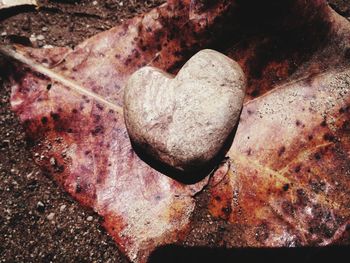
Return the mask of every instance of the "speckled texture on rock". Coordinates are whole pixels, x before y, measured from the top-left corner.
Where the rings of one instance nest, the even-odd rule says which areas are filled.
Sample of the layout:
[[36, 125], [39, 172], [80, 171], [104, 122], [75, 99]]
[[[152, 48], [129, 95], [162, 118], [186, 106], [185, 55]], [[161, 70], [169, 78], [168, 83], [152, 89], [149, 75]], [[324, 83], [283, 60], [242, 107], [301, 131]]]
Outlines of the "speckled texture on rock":
[[129, 135], [135, 144], [158, 160], [181, 171], [188, 171], [202, 169], [207, 166], [217, 156], [232, 132], [238, 120], [242, 106], [245, 92], [245, 79], [243, 71], [237, 63], [223, 54], [213, 50], [201, 50], [188, 61], [174, 78], [168, 74], [152, 67], [145, 67], [137, 71], [130, 77], [124, 92], [124, 113]]

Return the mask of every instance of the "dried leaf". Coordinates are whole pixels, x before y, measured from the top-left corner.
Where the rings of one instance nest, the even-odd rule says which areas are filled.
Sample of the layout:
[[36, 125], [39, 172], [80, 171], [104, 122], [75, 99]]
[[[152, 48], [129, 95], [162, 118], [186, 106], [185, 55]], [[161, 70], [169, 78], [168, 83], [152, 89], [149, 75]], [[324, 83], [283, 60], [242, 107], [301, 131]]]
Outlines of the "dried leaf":
[[2, 9], [16, 6], [25, 5], [33, 5], [37, 6], [37, 4], [36, 0], [0, 0], [0, 9]]
[[228, 173], [224, 183], [210, 189], [212, 196], [209, 206], [211, 212], [214, 216], [227, 220], [232, 224], [245, 226], [241, 236], [248, 246], [289, 246], [326, 245], [337, 242], [344, 233], [349, 223], [350, 211], [349, 173], [350, 169], [349, 151], [350, 147], [349, 117], [350, 95], [350, 70], [326, 73], [282, 87], [270, 94], [245, 104], [240, 123], [234, 142], [228, 154], [232, 161], [234, 169]]
[[171, 1], [148, 13], [130, 20], [119, 26], [86, 40], [75, 49], [57, 48], [44, 50], [17, 47], [15, 51], [3, 48], [1, 52], [22, 62], [6, 69], [11, 76], [12, 90], [11, 102], [14, 111], [18, 114], [33, 144], [33, 151], [39, 153], [36, 162], [81, 203], [92, 208], [104, 217], [106, 228], [129, 258], [137, 262], [144, 262], [152, 250], [161, 245], [182, 241], [197, 222], [191, 220], [195, 205], [194, 195], [200, 192], [207, 183], [208, 178], [196, 184], [186, 186], [157, 171], [139, 158], [131, 147], [122, 116], [122, 99], [123, 87], [129, 75], [142, 66], [150, 64], [174, 74], [189, 57], [202, 48], [214, 48], [237, 60], [248, 77], [248, 93], [237, 132], [228, 154], [229, 160], [220, 167], [211, 178], [208, 187], [210, 198], [207, 209], [215, 217], [226, 220], [231, 227], [222, 237], [227, 247], [242, 246], [271, 246], [324, 245], [340, 241], [350, 221], [350, 169], [349, 165], [350, 143], [350, 27], [347, 21], [338, 15], [322, 0], [304, 1], [194, 1]]

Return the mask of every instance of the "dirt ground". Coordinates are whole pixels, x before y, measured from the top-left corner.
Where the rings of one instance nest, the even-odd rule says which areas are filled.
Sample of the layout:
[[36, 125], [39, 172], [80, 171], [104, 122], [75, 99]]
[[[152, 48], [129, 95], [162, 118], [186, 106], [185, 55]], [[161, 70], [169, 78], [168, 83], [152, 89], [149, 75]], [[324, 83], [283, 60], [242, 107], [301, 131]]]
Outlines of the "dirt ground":
[[[128, 262], [99, 223], [102, 219], [90, 210], [83, 208], [69, 196], [50, 179], [43, 174], [33, 162], [32, 155], [26, 144], [24, 133], [15, 115], [10, 111], [9, 100], [9, 91], [3, 84], [0, 76], [0, 262]], [[0, 43], [14, 41], [39, 47], [46, 45], [67, 46], [73, 47], [86, 38], [105, 30], [138, 13], [143, 12], [165, 1], [162, 0], [108, 0], [104, 1], [72, 0], [51, 1], [47, 0], [41, 0], [39, 9], [29, 7], [15, 8], [0, 12]], [[341, 14], [350, 18], [350, 0], [330, 0], [332, 7]], [[198, 234], [191, 242], [198, 238], [199, 244], [202, 235]]]

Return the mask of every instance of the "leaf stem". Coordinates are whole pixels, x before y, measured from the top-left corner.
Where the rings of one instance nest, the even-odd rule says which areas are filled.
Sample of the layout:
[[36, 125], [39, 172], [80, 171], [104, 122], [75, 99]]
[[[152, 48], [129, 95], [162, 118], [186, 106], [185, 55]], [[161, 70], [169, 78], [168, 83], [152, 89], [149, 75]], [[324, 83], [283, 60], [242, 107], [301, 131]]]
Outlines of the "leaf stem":
[[28, 66], [34, 70], [58, 82], [80, 94], [85, 95], [114, 110], [123, 116], [123, 109], [122, 107], [111, 102], [105, 99], [101, 96], [83, 87], [74, 81], [34, 61], [17, 52], [12, 48], [8, 46], [0, 46], [0, 53], [22, 63]]

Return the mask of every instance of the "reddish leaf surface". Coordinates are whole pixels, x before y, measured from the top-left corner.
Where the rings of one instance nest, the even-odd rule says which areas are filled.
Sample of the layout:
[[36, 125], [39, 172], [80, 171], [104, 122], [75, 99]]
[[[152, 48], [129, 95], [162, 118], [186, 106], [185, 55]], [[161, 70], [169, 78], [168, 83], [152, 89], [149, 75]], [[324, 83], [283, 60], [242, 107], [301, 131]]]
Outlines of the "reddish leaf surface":
[[271, 246], [324, 245], [341, 241], [350, 219], [350, 160], [350, 112], [350, 27], [347, 21], [333, 12], [324, 1], [280, 1], [171, 1], [148, 13], [130, 20], [121, 25], [85, 41], [73, 50], [64, 48], [44, 49], [16, 48], [16, 52], [1, 50], [9, 57], [15, 57], [23, 62], [4, 67], [11, 76], [13, 109], [21, 119], [37, 155], [36, 162], [81, 203], [92, 208], [104, 217], [106, 228], [129, 258], [142, 263], [157, 246], [175, 242], [180, 242], [196, 223], [190, 220], [196, 204], [194, 197], [208, 182], [208, 177], [196, 184], [186, 185], [176, 181], [152, 168], [136, 155], [130, 144], [122, 115], [122, 96], [124, 84], [129, 75], [142, 66], [150, 64], [174, 74], [188, 58], [201, 48], [213, 48], [223, 52], [239, 62], [248, 77], [248, 92], [241, 118], [233, 143], [228, 153], [229, 160], [218, 169], [210, 179], [208, 210], [213, 216], [227, 221], [232, 227], [227, 236], [234, 236], [225, 246]]

